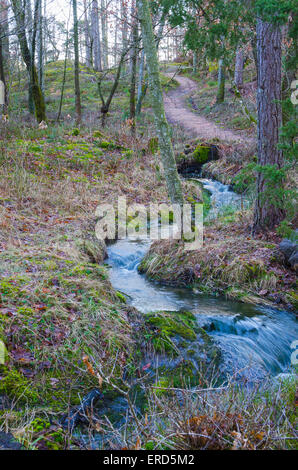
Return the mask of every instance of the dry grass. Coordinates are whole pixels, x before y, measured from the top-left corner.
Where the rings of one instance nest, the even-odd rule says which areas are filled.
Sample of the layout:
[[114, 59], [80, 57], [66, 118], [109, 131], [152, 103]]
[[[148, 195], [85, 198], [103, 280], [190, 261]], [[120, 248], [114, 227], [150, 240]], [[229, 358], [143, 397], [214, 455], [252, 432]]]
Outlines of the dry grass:
[[[296, 449], [298, 436], [295, 426], [297, 381], [293, 377], [287, 380], [278, 382], [266, 381], [261, 385], [248, 388], [236, 383], [233, 376], [230, 381], [216, 388], [211, 381], [205, 388], [191, 389], [186, 386], [179, 389], [142, 384], [142, 379], [138, 379], [138, 385], [146, 390], [146, 411], [141, 411], [134, 400], [136, 393], [133, 386], [127, 384], [113, 385], [119, 394], [127, 399], [127, 411], [124, 423], [116, 426], [105, 416], [99, 416], [95, 413], [89, 419], [89, 432], [85, 431], [85, 438], [89, 447], [104, 449], [149, 450], [221, 450]], [[113, 377], [103, 375], [103, 381], [109, 383], [113, 382]], [[96, 438], [98, 431], [102, 437], [101, 445]], [[205, 382], [204, 376], [201, 382]]]
[[255, 303], [263, 302], [269, 304], [275, 302], [275, 298], [281, 299], [288, 306], [287, 292], [295, 289], [295, 274], [285, 268], [277, 249], [276, 239], [252, 239], [249, 230], [249, 224], [250, 218], [247, 212], [234, 213], [234, 222], [229, 221], [228, 226], [225, 218], [218, 219], [205, 227], [204, 235], [205, 239], [203, 248], [195, 251], [185, 251], [183, 241], [170, 242], [166, 241], [155, 242], [141, 264], [141, 270], [146, 273], [148, 277], [167, 284], [182, 285], [194, 284], [204, 291], [217, 291], [231, 298], [239, 298], [244, 301]]

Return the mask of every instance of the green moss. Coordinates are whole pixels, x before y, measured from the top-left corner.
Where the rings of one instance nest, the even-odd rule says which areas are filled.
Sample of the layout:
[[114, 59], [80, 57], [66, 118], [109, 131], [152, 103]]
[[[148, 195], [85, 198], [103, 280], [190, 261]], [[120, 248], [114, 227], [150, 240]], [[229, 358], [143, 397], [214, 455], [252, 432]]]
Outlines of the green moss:
[[65, 447], [65, 435], [64, 431], [60, 428], [53, 429], [54, 427], [50, 422], [42, 418], [36, 417], [30, 424], [24, 428], [23, 432], [18, 436], [21, 441], [27, 448], [31, 448], [43, 450], [63, 450]]
[[287, 295], [287, 299], [290, 304], [296, 309], [294, 310], [298, 310], [298, 294], [294, 291], [290, 291]]
[[28, 317], [32, 317], [34, 314], [34, 310], [32, 308], [28, 307], [21, 307], [17, 309], [17, 313], [18, 315], [22, 315]]
[[31, 430], [35, 433], [42, 431], [49, 428], [50, 427], [50, 423], [40, 418], [35, 418], [31, 423]]
[[129, 149], [124, 151], [123, 151], [122, 155], [126, 158], [129, 159], [134, 155], [134, 151]]
[[101, 131], [97, 130], [95, 132], [94, 130], [93, 137], [96, 138], [103, 138], [104, 136]]
[[118, 298], [119, 298], [122, 303], [126, 303], [126, 298], [121, 292], [117, 291], [116, 290], [116, 294]]
[[196, 335], [193, 329], [195, 326], [195, 317], [193, 316], [189, 317], [190, 313], [188, 312], [179, 313], [175, 312], [154, 312], [156, 313], [146, 315], [146, 320], [149, 324], [154, 326], [160, 330], [161, 336], [168, 337], [172, 337], [178, 335], [185, 339], [196, 340]]
[[99, 278], [103, 280], [107, 279], [107, 275], [106, 270], [103, 266], [98, 266], [92, 263], [80, 263], [76, 265], [69, 271], [69, 276], [75, 276], [82, 275], [97, 279]]
[[156, 447], [156, 443], [153, 441], [149, 441], [145, 443], [145, 450], [154, 450]]
[[192, 159], [193, 159], [198, 163], [203, 164], [207, 162], [209, 157], [210, 149], [211, 148], [206, 146], [200, 145], [199, 144], [191, 155]]
[[251, 262], [245, 264], [244, 267], [246, 270], [247, 271], [248, 279], [252, 279], [253, 280], [257, 279], [261, 279], [267, 276], [267, 272], [263, 264], [261, 264], [257, 262], [255, 263]]
[[44, 263], [44, 268], [47, 270], [52, 271], [57, 269], [57, 263], [53, 260], [46, 260]]
[[152, 337], [152, 342], [155, 349], [160, 352], [167, 351], [177, 354], [177, 346], [173, 343], [172, 338], [179, 336], [180, 342], [184, 340], [193, 341], [196, 339], [196, 321], [194, 316], [189, 312], [154, 312], [146, 315], [146, 323], [150, 328], [154, 327], [154, 333]]
[[211, 201], [211, 196], [208, 190], [202, 189], [203, 205], [203, 210], [204, 216], [205, 218], [208, 214], [212, 206]]
[[17, 285], [13, 284], [10, 280], [8, 280], [5, 279], [0, 282], [0, 291], [1, 295], [12, 297], [15, 297], [18, 293], [20, 289]]
[[155, 386], [154, 391], [156, 396], [160, 396], [164, 395], [168, 393], [166, 389], [170, 387], [171, 387], [170, 380], [168, 377], [162, 377], [164, 378], [160, 378], [155, 384]]
[[31, 388], [30, 383], [26, 378], [15, 369], [9, 369], [6, 367], [2, 366], [2, 369], [0, 369], [0, 393], [4, 394], [10, 398], [17, 398], [20, 403], [28, 402], [33, 403], [37, 403], [39, 399], [38, 393]]
[[[159, 380], [156, 385], [157, 387], [172, 388], [178, 388], [191, 385], [194, 386], [198, 384], [198, 378], [197, 371], [193, 364], [191, 360], [182, 360], [174, 367], [170, 368], [166, 366], [159, 367], [158, 370]], [[159, 395], [168, 393], [172, 393], [171, 391], [155, 389]]]
[[153, 137], [149, 140], [148, 145], [148, 149], [149, 151], [152, 155], [156, 153], [157, 152], [159, 148], [159, 144], [158, 139], [157, 137]]
[[105, 141], [100, 141], [98, 144], [99, 147], [105, 149], [111, 149], [115, 148], [115, 144], [111, 142]]

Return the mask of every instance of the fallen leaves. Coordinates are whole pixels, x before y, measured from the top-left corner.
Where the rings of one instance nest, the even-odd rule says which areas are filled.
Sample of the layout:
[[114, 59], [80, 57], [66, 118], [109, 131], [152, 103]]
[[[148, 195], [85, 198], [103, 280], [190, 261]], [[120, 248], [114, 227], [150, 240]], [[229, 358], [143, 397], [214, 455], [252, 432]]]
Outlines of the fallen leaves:
[[94, 376], [96, 375], [91, 363], [90, 364], [89, 357], [87, 355], [83, 355], [82, 359], [87, 368], [88, 372], [92, 375]]
[[34, 363], [35, 359], [32, 353], [21, 346], [18, 346], [10, 352], [10, 355], [12, 359], [15, 363], [26, 364], [30, 364]]

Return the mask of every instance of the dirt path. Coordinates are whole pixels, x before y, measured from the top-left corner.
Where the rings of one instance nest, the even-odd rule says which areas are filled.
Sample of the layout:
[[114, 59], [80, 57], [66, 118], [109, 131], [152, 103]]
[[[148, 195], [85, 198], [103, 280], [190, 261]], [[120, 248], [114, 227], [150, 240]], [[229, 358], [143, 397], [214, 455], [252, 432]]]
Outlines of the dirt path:
[[[205, 140], [209, 140], [213, 138], [217, 138], [223, 141], [234, 142], [241, 142], [243, 138], [232, 131], [223, 129], [207, 119], [196, 114], [189, 109], [186, 103], [187, 96], [190, 95], [197, 90], [198, 84], [194, 81], [186, 77], [180, 76], [175, 76], [175, 80], [179, 82], [180, 86], [164, 95], [164, 99], [166, 114], [168, 121], [173, 124], [179, 125], [185, 129], [189, 135]], [[167, 75], [172, 78], [172, 73]]]

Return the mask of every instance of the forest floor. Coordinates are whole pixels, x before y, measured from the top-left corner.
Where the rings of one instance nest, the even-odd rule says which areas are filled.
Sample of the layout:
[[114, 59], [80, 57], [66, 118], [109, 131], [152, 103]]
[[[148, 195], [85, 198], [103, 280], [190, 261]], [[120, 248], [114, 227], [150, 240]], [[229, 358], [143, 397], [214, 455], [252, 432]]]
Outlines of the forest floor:
[[[146, 367], [143, 363], [143, 349], [154, 347], [181, 329], [181, 325], [190, 338], [194, 337], [192, 318], [172, 319], [171, 328], [161, 322], [160, 329], [154, 328], [126, 304], [121, 293], [115, 291], [110, 283], [108, 267], [104, 265], [104, 249], [93, 241], [96, 207], [103, 202], [116, 203], [118, 196], [126, 195], [128, 203], [168, 202], [164, 179], [156, 170], [157, 164], [150, 143], [155, 134], [149, 99], [145, 101], [145, 111], [138, 123], [138, 138], [133, 140], [127, 120], [128, 112], [127, 83], [123, 83], [116, 95], [104, 134], [97, 130], [99, 121], [95, 119], [100, 105], [93, 74], [83, 67], [81, 71], [84, 124], [79, 130], [74, 123], [73, 71], [70, 65], [67, 69], [63, 123], [50, 122], [47, 128], [39, 129], [25, 113], [26, 79], [14, 84], [11, 96], [14, 115], [8, 123], [1, 123], [0, 199], [0, 337], [6, 346], [8, 359], [5, 365], [0, 366], [0, 431], [11, 432], [26, 448], [59, 449], [80, 447], [60, 424], [64, 414], [81, 403], [81, 399], [92, 389], [102, 385], [106, 399], [118, 395], [113, 386], [122, 387], [122, 371], [131, 377], [146, 375]], [[242, 262], [247, 266], [256, 255], [272, 260], [256, 271], [261, 277], [274, 263], [276, 279], [265, 277], [264, 286], [250, 284], [250, 294], [259, 293], [257, 302], [265, 301], [276, 285], [288, 293], [293, 291], [294, 273], [272, 258], [277, 248], [277, 240], [251, 240], [249, 230], [250, 212], [243, 214], [225, 214], [205, 233], [208, 244], [220, 237], [220, 253], [228, 253], [227, 265], [234, 260], [235, 252], [243, 247]], [[55, 118], [61, 85], [62, 62], [47, 66], [46, 88], [49, 116]], [[142, 448], [158, 445], [155, 421], [145, 414], [139, 418], [144, 430]], [[156, 398], [158, 415], [167, 418], [169, 411], [176, 410], [177, 398], [175, 394]], [[181, 129], [173, 127], [173, 141], [177, 154], [189, 139]], [[170, 434], [180, 436], [184, 419], [173, 415], [170, 429], [160, 424]], [[90, 420], [89, 432], [101, 433], [112, 430], [107, 422]], [[120, 448], [138, 446], [138, 429], [130, 423], [132, 431], [129, 442], [118, 443]], [[99, 363], [107, 375], [112, 371], [111, 384], [102, 383], [103, 377], [97, 375]], [[175, 386], [181, 386], [183, 372], [179, 369], [176, 377], [167, 380], [167, 385], [175, 381]], [[185, 196], [193, 198], [193, 188], [184, 182]], [[182, 444], [171, 443], [172, 448], [186, 448], [192, 444], [182, 440]], [[163, 265], [172, 253], [170, 246], [163, 254]], [[292, 417], [293, 399], [292, 390], [287, 402]], [[188, 120], [197, 118], [185, 105]], [[107, 93], [112, 81], [107, 81], [102, 89]], [[243, 300], [243, 290], [239, 293], [236, 289], [233, 295]], [[259, 424], [252, 422], [252, 431], [257, 433]], [[210, 433], [223, 424], [216, 421]], [[161, 399], [172, 401], [168, 409]], [[164, 436], [159, 436], [162, 450], [165, 442]], [[224, 238], [228, 232], [230, 241], [227, 246]], [[183, 362], [183, 369], [189, 376], [189, 370]], [[233, 444], [234, 423], [230, 430]], [[242, 271], [240, 263], [236, 273]], [[229, 411], [225, 415], [230, 420]]]

